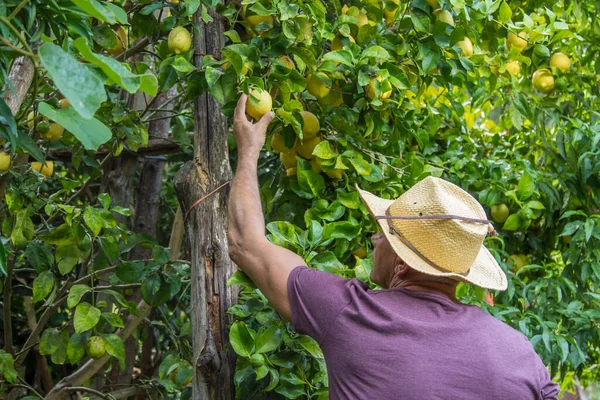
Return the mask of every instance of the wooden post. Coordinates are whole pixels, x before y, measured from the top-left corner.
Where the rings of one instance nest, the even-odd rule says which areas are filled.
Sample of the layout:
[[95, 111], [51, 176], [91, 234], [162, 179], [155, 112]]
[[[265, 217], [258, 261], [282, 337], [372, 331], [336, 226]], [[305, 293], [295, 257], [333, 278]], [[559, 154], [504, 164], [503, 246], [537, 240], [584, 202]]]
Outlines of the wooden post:
[[[228, 186], [225, 186], [192, 209], [185, 222], [192, 264], [191, 312], [194, 373], [193, 382], [193, 399], [210, 399], [229, 400], [234, 398], [233, 374], [235, 361], [233, 352], [225, 349], [228, 342], [228, 329], [231, 319], [225, 311], [237, 301], [237, 294], [225, 283], [236, 268], [229, 257], [226, 237]], [[174, 184], [185, 217], [194, 203], [222, 184], [232, 179], [227, 146], [227, 120], [220, 111], [221, 105], [207, 94], [195, 99], [195, 129], [194, 160], [185, 164], [176, 176]], [[219, 57], [223, 46], [225, 21], [218, 14], [210, 12], [215, 21], [204, 25], [199, 11], [194, 17], [198, 29], [194, 38], [195, 64], [200, 69], [204, 53]]]

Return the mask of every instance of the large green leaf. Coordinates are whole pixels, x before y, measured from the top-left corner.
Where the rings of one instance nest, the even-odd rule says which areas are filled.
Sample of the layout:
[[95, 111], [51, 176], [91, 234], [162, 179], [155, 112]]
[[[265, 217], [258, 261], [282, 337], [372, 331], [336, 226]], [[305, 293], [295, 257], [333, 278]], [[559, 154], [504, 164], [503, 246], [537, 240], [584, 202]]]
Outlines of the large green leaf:
[[73, 333], [69, 340], [67, 347], [67, 358], [71, 364], [75, 364], [84, 358], [85, 354], [85, 350], [86, 336], [77, 334], [78, 333]]
[[46, 103], [42, 102], [39, 106], [39, 112], [51, 120], [58, 123], [74, 135], [82, 144], [88, 150], [97, 150], [99, 146], [111, 139], [112, 134], [109, 128], [97, 119], [93, 118], [93, 114], [87, 119], [75, 111], [74, 107], [69, 107], [62, 109], [55, 110]]
[[[96, 111], [107, 98], [103, 83], [97, 75], [86, 66], [78, 61], [71, 55], [56, 45], [51, 43], [44, 43], [38, 50], [41, 63], [45, 68], [49, 76], [60, 91], [71, 103], [72, 107], [84, 119], [92, 119]], [[68, 130], [75, 134], [71, 127], [66, 126], [60, 121], [53, 119], [62, 125]], [[71, 107], [61, 110], [64, 111], [69, 110]], [[98, 147], [89, 149], [95, 150]], [[54, 119], [49, 116], [45, 115], [49, 118]]]
[[[120, 7], [109, 3], [105, 3], [95, 0], [71, 0], [75, 4], [89, 15], [97, 19], [110, 24], [114, 24], [118, 21], [122, 23], [127, 23], [126, 15]], [[123, 15], [125, 15], [125, 20], [123, 20]], [[120, 9], [120, 13], [117, 9]]]
[[60, 331], [56, 328], [47, 328], [42, 334], [40, 338], [39, 349], [39, 353], [42, 355], [49, 355], [53, 353], [61, 346], [62, 340], [60, 335]]
[[247, 326], [244, 322], [238, 321], [240, 322], [234, 322], [231, 327], [229, 333], [229, 339], [232, 346], [236, 353], [240, 355], [245, 357], [249, 357], [252, 353], [254, 345], [254, 341], [248, 330]]
[[15, 383], [17, 379], [18, 375], [16, 370], [14, 366], [14, 360], [11, 354], [7, 353], [3, 350], [0, 350], [0, 375], [4, 377], [5, 380], [9, 383]]
[[34, 226], [32, 221], [28, 214], [28, 209], [21, 209], [17, 214], [15, 219], [15, 223], [13, 229], [11, 233], [11, 240], [14, 246], [18, 248], [23, 248], [32, 240], [34, 231]]
[[277, 326], [273, 325], [268, 328], [268, 329], [261, 333], [257, 335], [255, 342], [255, 353], [265, 353], [270, 352], [278, 348], [282, 342], [283, 338], [280, 330]]
[[75, 307], [80, 301], [83, 296], [87, 293], [91, 292], [93, 290], [89, 286], [82, 284], [76, 284], [71, 287], [67, 299], [67, 307], [71, 308]]
[[152, 96], [156, 95], [158, 87], [158, 80], [153, 74], [149, 73], [140, 75], [132, 73], [127, 67], [127, 64], [123, 64], [114, 59], [99, 54], [93, 53], [89, 46], [87, 41], [83, 38], [78, 38], [73, 42], [74, 46], [78, 49], [86, 60], [100, 68], [108, 78], [130, 93], [134, 93], [140, 90], [147, 93]]
[[126, 283], [136, 283], [141, 281], [145, 277], [146, 273], [146, 267], [145, 263], [141, 261], [135, 262], [127, 262], [119, 264], [116, 268], [115, 273], [118, 278], [122, 281]]
[[118, 359], [120, 364], [121, 368], [124, 368], [125, 356], [125, 348], [122, 339], [118, 335], [114, 334], [106, 334], [101, 336], [105, 342], [106, 352], [111, 355]]
[[65, 275], [72, 271], [73, 268], [79, 263], [79, 259], [81, 254], [80, 250], [74, 242], [70, 244], [62, 245], [57, 246], [55, 254], [55, 258], [58, 268], [62, 275]]
[[34, 280], [33, 285], [33, 297], [32, 299], [34, 303], [43, 300], [51, 293], [54, 288], [55, 282], [55, 278], [54, 274], [50, 271], [44, 271]]
[[75, 311], [73, 322], [76, 333], [80, 334], [89, 330], [95, 327], [100, 320], [101, 312], [99, 309], [86, 302], [81, 302], [83, 303], [78, 304]]

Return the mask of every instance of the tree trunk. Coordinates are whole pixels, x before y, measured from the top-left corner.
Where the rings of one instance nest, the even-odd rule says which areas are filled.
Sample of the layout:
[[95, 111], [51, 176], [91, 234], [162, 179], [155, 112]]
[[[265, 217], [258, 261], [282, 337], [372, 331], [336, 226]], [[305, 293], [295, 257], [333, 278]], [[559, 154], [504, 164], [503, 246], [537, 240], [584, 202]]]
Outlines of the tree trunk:
[[[225, 350], [228, 340], [228, 327], [232, 318], [225, 313], [236, 302], [237, 294], [225, 284], [227, 279], [236, 269], [229, 257], [226, 238], [227, 216], [227, 190], [223, 188], [207, 198], [190, 212], [185, 223], [188, 235], [192, 266], [191, 311], [194, 374], [193, 381], [193, 399], [211, 399], [228, 400], [234, 398], [233, 374], [235, 361], [233, 352]], [[195, 202], [232, 178], [227, 147], [227, 120], [220, 111], [221, 105], [206, 94], [194, 100], [195, 128], [194, 160], [185, 164], [177, 174], [174, 184], [184, 216]], [[203, 54], [220, 56], [224, 35], [224, 21], [218, 14], [211, 12], [214, 22], [204, 25], [199, 12], [195, 15], [195, 23], [199, 30], [194, 39], [195, 65], [200, 68]]]

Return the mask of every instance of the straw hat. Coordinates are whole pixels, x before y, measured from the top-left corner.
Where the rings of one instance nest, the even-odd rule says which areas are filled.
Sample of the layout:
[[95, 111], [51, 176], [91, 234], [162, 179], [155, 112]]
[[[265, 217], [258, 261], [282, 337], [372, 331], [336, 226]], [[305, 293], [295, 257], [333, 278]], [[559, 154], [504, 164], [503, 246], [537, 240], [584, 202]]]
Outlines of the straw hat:
[[483, 245], [486, 234], [495, 232], [487, 218], [484, 210], [477, 200], [458, 186], [439, 178], [427, 177], [415, 185], [395, 200], [389, 200], [378, 197], [357, 187], [360, 196], [372, 215], [376, 218], [390, 244], [399, 257], [415, 270], [431, 275], [447, 277], [466, 282], [488, 289], [503, 290], [507, 289], [507, 278], [492, 255]]

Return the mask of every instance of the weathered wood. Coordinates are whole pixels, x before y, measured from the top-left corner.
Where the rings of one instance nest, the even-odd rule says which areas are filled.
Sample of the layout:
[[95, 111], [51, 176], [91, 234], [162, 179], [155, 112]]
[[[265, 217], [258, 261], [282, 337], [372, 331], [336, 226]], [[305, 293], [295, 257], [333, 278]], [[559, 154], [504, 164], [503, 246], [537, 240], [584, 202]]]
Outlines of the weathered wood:
[[[193, 356], [195, 367], [193, 382], [193, 399], [210, 399], [229, 400], [234, 398], [233, 372], [235, 359], [232, 350], [225, 351], [228, 340], [228, 327], [232, 319], [225, 311], [236, 302], [237, 296], [234, 290], [226, 286], [226, 281], [236, 268], [229, 257], [226, 237], [228, 192], [226, 187], [206, 199], [191, 211], [185, 223], [192, 264], [191, 309]], [[184, 215], [196, 201], [232, 177], [227, 150], [227, 120], [220, 111], [221, 106], [217, 101], [205, 94], [194, 101], [195, 126], [194, 160], [185, 164], [176, 176], [174, 184]], [[194, 37], [195, 65], [200, 68], [203, 54], [209, 54], [219, 57], [223, 46], [225, 22], [218, 14], [210, 12], [215, 21], [204, 25], [199, 12], [195, 15], [195, 23], [199, 28], [200, 35]]]
[[13, 115], [16, 115], [20, 108], [28, 92], [33, 80], [35, 69], [33, 62], [29, 57], [22, 56], [17, 58], [14, 62], [9, 74], [8, 81], [11, 83], [5, 88], [5, 92], [2, 96], [3, 99], [7, 104]]

